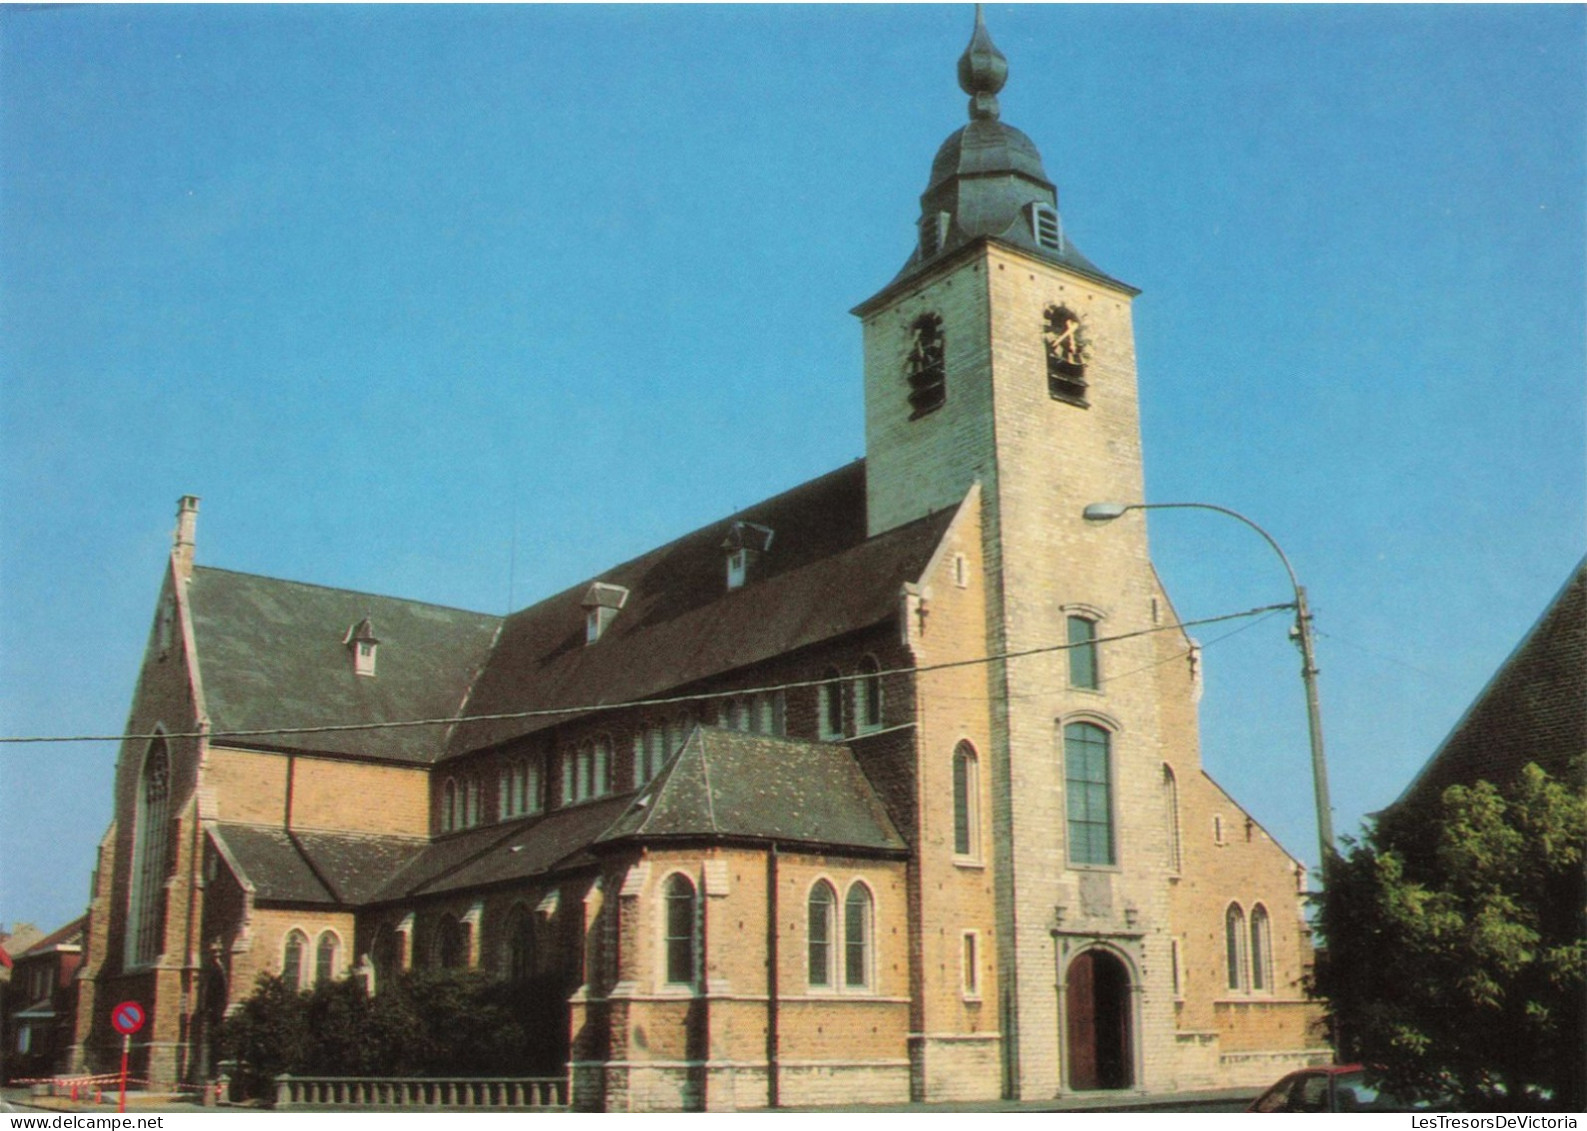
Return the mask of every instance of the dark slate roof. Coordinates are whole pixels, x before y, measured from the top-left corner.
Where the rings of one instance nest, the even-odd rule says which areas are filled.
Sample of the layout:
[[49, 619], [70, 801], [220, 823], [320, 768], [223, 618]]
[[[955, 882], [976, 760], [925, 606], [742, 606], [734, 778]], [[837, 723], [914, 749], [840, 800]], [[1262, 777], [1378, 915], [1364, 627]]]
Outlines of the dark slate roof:
[[[501, 618], [409, 601], [207, 568], [196, 568], [189, 588], [199, 667], [212, 728], [217, 733], [294, 725], [317, 726], [455, 717], [473, 677], [484, 662]], [[446, 726], [279, 735], [240, 739], [236, 743], [279, 749], [350, 754], [413, 763], [432, 762], [445, 748]], [[346, 642], [349, 630], [368, 617], [380, 641], [375, 676], [356, 676]]]
[[427, 842], [415, 838], [316, 832], [290, 834], [281, 827], [218, 823], [210, 826], [209, 834], [239, 873], [239, 879], [253, 886], [256, 901], [351, 906], [367, 902], [387, 877], [423, 852]]
[[419, 859], [385, 885], [381, 898], [388, 900], [438, 894], [519, 880], [594, 862], [587, 849], [630, 804], [631, 794], [561, 809], [508, 825], [498, 825], [438, 842]]
[[421, 839], [314, 832], [297, 832], [296, 838], [319, 875], [343, 904], [360, 905], [370, 901], [394, 873], [422, 854], [427, 842]]
[[848, 746], [770, 737], [698, 726], [655, 782], [640, 793], [620, 819], [598, 839], [603, 843], [632, 840], [702, 837], [761, 840], [896, 852], [906, 847]]
[[[650, 696], [884, 621], [896, 613], [902, 584], [919, 578], [954, 514], [943, 511], [867, 540], [864, 463], [857, 462], [736, 514], [599, 575], [595, 580], [628, 588], [629, 599], [598, 642], [586, 646], [584, 598], [590, 579], [509, 617], [465, 710], [471, 716], [626, 702]], [[724, 541], [734, 522], [750, 522], [772, 529], [775, 539], [744, 587], [726, 590]], [[462, 723], [452, 737], [451, 755], [494, 745], [554, 724], [557, 716]]]
[[1587, 562], [1585, 558], [1549, 607], [1497, 673], [1389, 813], [1433, 802], [1451, 785], [1487, 780], [1502, 786], [1516, 779], [1524, 765], [1534, 762], [1557, 779], [1567, 777], [1573, 760], [1587, 756]]

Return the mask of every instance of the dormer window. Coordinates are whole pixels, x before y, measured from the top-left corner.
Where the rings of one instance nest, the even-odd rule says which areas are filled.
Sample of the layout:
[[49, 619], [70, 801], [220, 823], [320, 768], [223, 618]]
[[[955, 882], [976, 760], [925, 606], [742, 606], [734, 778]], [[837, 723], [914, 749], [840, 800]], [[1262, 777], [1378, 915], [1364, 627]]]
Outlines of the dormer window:
[[1056, 209], [1050, 205], [1039, 202], [1034, 202], [1027, 206], [1028, 216], [1033, 238], [1039, 247], [1057, 251], [1062, 251], [1063, 238], [1060, 220]]
[[628, 599], [629, 591], [626, 587], [597, 582], [590, 587], [585, 596], [582, 605], [586, 611], [586, 644], [592, 644], [599, 640]]
[[349, 629], [343, 641], [352, 655], [355, 675], [373, 677], [376, 673], [376, 658], [379, 641], [375, 635], [370, 618], [366, 617]]
[[927, 259], [937, 254], [942, 248], [946, 240], [950, 216], [945, 211], [924, 214], [919, 221], [919, 250], [921, 259]]
[[753, 523], [737, 521], [730, 525], [728, 533], [721, 547], [727, 552], [726, 575], [726, 584], [729, 591], [741, 587], [745, 584], [756, 564], [769, 550], [774, 536], [772, 529]]

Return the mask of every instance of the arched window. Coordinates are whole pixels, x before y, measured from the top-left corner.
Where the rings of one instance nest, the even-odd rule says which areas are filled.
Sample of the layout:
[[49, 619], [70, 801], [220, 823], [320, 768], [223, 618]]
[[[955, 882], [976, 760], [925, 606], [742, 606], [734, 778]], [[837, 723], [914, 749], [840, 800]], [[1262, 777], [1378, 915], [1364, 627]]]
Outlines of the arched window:
[[294, 929], [288, 933], [284, 942], [281, 979], [290, 990], [302, 989], [306, 953], [308, 946], [308, 937], [300, 930]]
[[137, 799], [132, 891], [130, 895], [128, 948], [130, 964], [141, 965], [154, 961], [162, 951], [166, 876], [168, 869], [171, 774], [168, 748], [164, 737], [157, 737], [151, 743], [145, 755]]
[[974, 749], [968, 742], [960, 742], [953, 753], [954, 851], [957, 856], [974, 857], [980, 855], [978, 758]]
[[859, 679], [856, 686], [857, 729], [861, 731], [873, 731], [881, 728], [883, 721], [882, 684], [879, 665], [874, 658], [867, 656], [859, 663]]
[[397, 934], [389, 925], [383, 924], [376, 929], [369, 954], [376, 971], [378, 985], [395, 974], [400, 969], [401, 955]]
[[665, 889], [665, 948], [666, 982], [671, 985], [694, 985], [696, 980], [696, 902], [694, 885], [683, 873], [674, 873], [667, 882]]
[[1263, 905], [1259, 903], [1252, 910], [1250, 928], [1250, 969], [1252, 990], [1256, 992], [1270, 992], [1273, 988], [1272, 975], [1271, 931], [1268, 913]]
[[535, 972], [534, 929], [533, 912], [524, 904], [516, 904], [513, 909], [509, 923], [507, 944], [508, 956], [508, 977], [515, 982], [527, 981]]
[[512, 788], [513, 784], [512, 771], [510, 767], [504, 767], [499, 771], [497, 796], [498, 808], [498, 820], [502, 821], [507, 819], [515, 813], [512, 796]]
[[828, 668], [822, 675], [823, 683], [819, 686], [818, 705], [820, 737], [826, 741], [841, 738], [844, 733], [844, 686], [839, 672], [834, 668]]
[[465, 805], [460, 827], [470, 828], [479, 824], [480, 818], [480, 793], [478, 779], [470, 776], [466, 781], [466, 787], [463, 792]]
[[456, 828], [455, 819], [457, 804], [457, 784], [449, 778], [444, 781], [442, 792], [440, 818], [442, 832], [450, 832]]
[[1067, 637], [1070, 687], [1095, 690], [1100, 686], [1099, 664], [1096, 621], [1085, 616], [1071, 615], [1067, 617]]
[[1072, 865], [1113, 865], [1116, 861], [1111, 804], [1111, 769], [1108, 731], [1089, 723], [1071, 723], [1064, 727], [1064, 750], [1067, 803], [1069, 859]]
[[807, 919], [808, 955], [808, 983], [810, 987], [830, 988], [834, 982], [832, 965], [834, 924], [836, 912], [836, 894], [830, 884], [823, 880], [817, 883], [809, 894]]
[[1044, 345], [1047, 358], [1050, 395], [1054, 398], [1084, 405], [1086, 392], [1085, 367], [1090, 351], [1078, 316], [1067, 308], [1054, 305], [1044, 311]]
[[1226, 912], [1226, 944], [1227, 986], [1229, 990], [1238, 992], [1246, 989], [1246, 944], [1244, 912], [1238, 903], [1231, 903]]
[[591, 797], [600, 797], [608, 795], [611, 791], [611, 783], [612, 743], [609, 737], [601, 736], [594, 741], [592, 746]]
[[917, 419], [941, 407], [945, 402], [945, 347], [942, 317], [933, 313], [923, 313], [910, 325], [910, 348], [906, 358], [906, 375], [910, 389], [908, 400], [912, 410], [910, 420]]
[[1167, 836], [1167, 852], [1169, 869], [1173, 873], [1180, 873], [1182, 864], [1182, 853], [1177, 782], [1176, 776], [1171, 766], [1164, 762], [1162, 769], [1162, 796]]
[[338, 935], [327, 929], [319, 937], [316, 949], [315, 985], [330, 983], [336, 976], [339, 945]]
[[845, 953], [844, 976], [845, 987], [853, 989], [866, 988], [871, 986], [873, 922], [873, 899], [869, 889], [859, 880], [850, 886], [845, 901], [844, 920]]
[[441, 916], [437, 923], [432, 949], [432, 965], [443, 968], [462, 968], [468, 965], [468, 927], [450, 914]]

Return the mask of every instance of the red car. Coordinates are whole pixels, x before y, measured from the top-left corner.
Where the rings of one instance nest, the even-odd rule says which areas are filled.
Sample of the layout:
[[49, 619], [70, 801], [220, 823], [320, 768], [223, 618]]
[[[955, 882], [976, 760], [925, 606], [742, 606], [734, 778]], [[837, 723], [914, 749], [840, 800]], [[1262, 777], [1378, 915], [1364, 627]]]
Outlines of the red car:
[[1252, 1112], [1324, 1113], [1366, 1112], [1407, 1112], [1427, 1110], [1426, 1106], [1401, 1099], [1368, 1084], [1364, 1067], [1360, 1065], [1331, 1065], [1298, 1070], [1286, 1076], [1255, 1100], [1246, 1110]]

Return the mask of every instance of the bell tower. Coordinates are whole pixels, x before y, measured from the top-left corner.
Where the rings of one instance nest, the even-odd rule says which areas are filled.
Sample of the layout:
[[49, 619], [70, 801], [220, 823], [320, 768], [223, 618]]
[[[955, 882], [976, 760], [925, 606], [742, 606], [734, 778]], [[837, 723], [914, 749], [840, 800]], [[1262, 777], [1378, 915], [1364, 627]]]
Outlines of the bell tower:
[[[1144, 498], [1131, 303], [1138, 290], [1104, 273], [1067, 239], [1055, 188], [1031, 139], [1001, 120], [998, 98], [1010, 71], [977, 12], [973, 37], [958, 63], [958, 82], [969, 98], [969, 122], [943, 142], [932, 164], [911, 255], [895, 279], [856, 309], [864, 332], [868, 524], [872, 536], [960, 502], [980, 483], [988, 616], [985, 642], [986, 668], [991, 717], [998, 958], [1006, 1093], [1036, 1098], [1094, 1087], [1150, 1087], [1174, 1055], [1166, 828], [1160, 796], [1164, 757], [1160, 682], [1146, 673], [1161, 661], [1151, 629], [1170, 615], [1148, 556], [1144, 522], [1097, 531], [1080, 517], [1090, 501]], [[1096, 968], [1126, 982], [1099, 1007], [1113, 1012], [1102, 1031], [1078, 1015], [1098, 1006], [1070, 984]], [[1114, 1048], [1102, 1083], [1078, 1046], [1088, 1041]]]

